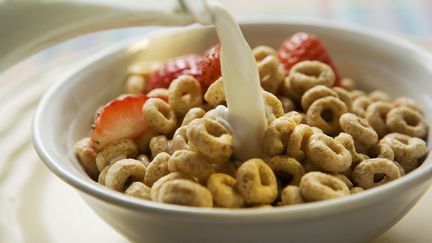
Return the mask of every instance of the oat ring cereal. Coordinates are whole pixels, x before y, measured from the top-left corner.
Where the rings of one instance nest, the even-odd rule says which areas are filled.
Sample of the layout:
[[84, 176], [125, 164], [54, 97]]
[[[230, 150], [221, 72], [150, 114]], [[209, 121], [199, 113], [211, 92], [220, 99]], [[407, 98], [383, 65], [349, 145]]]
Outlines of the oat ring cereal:
[[205, 110], [200, 107], [193, 107], [186, 113], [183, 119], [181, 126], [185, 126], [189, 124], [192, 121], [199, 118], [202, 118], [205, 114], [206, 113]]
[[354, 141], [351, 135], [346, 133], [340, 133], [336, 138], [335, 136], [335, 141], [340, 143], [350, 152], [352, 159], [352, 165], [356, 165], [362, 161], [369, 158], [367, 155], [359, 153], [356, 150]]
[[424, 138], [427, 133], [427, 124], [423, 116], [419, 112], [414, 110], [407, 107], [398, 107], [391, 110], [387, 115], [387, 119], [386, 123], [388, 128], [391, 132], [396, 132], [408, 135], [414, 137]]
[[340, 87], [332, 87], [333, 91], [335, 91], [339, 98], [340, 99], [344, 102], [347, 108], [348, 112], [351, 112], [352, 110], [352, 99], [349, 92], [345, 89]]
[[187, 150], [178, 150], [173, 153], [168, 162], [168, 170], [171, 172], [180, 172], [196, 177], [200, 181], [205, 182], [208, 178], [214, 171], [214, 167], [209, 163], [201, 158], [198, 153], [193, 151]]
[[302, 161], [305, 157], [305, 153], [306, 147], [310, 137], [312, 136], [313, 132], [312, 128], [309, 126], [304, 124], [300, 124], [295, 127], [293, 131], [289, 137], [287, 147], [287, 155], [294, 158], [299, 161]]
[[362, 145], [369, 147], [373, 145], [378, 142], [378, 136], [374, 129], [370, 126], [366, 120], [354, 114], [350, 113], [346, 113], [341, 116], [339, 121], [341, 127], [343, 131], [351, 135], [356, 143], [360, 143]]
[[310, 160], [321, 168], [325, 171], [332, 172], [342, 172], [346, 170], [351, 166], [352, 160], [350, 152], [340, 143], [331, 137], [324, 134], [315, 134], [310, 137], [307, 147], [307, 155]]
[[127, 195], [143, 199], [147, 200], [151, 200], [150, 195], [150, 187], [146, 186], [144, 183], [137, 181], [135, 182], [134, 182], [124, 191], [125, 195]]
[[154, 158], [155, 157], [160, 153], [164, 152], [170, 154], [172, 154], [172, 142], [168, 140], [166, 136], [162, 135], [160, 135], [152, 138], [149, 145], [152, 157]]
[[348, 186], [341, 180], [333, 176], [320, 172], [309, 172], [302, 177], [299, 188], [302, 198], [307, 201], [318, 201], [348, 196], [350, 193]]
[[105, 179], [105, 186], [106, 186], [116, 191], [123, 192], [126, 188], [126, 183], [128, 180], [133, 181], [143, 181], [146, 172], [146, 168], [141, 162], [133, 159], [124, 159], [117, 162], [110, 167], [107, 172]]
[[272, 93], [265, 91], [263, 91], [263, 96], [265, 107], [265, 111], [267, 119], [269, 124], [276, 119], [284, 115], [284, 112], [281, 101], [274, 95]]
[[390, 181], [398, 178], [401, 176], [400, 171], [397, 165], [393, 162], [387, 159], [379, 158], [375, 158], [373, 159], [369, 159], [362, 162], [358, 165], [355, 168], [352, 175], [354, 182], [359, 186], [363, 188], [367, 189], [381, 185]]
[[353, 99], [352, 106], [352, 112], [357, 115], [361, 117], [365, 117], [368, 106], [372, 103], [372, 101], [369, 97], [365, 96], [360, 96], [360, 97]]
[[224, 89], [223, 80], [224, 79], [220, 78], [210, 85], [208, 89], [204, 95], [204, 100], [209, 104], [214, 107], [223, 103], [224, 101], [225, 103], [225, 94]]
[[331, 135], [337, 134], [340, 130], [339, 119], [343, 114], [347, 112], [346, 105], [340, 99], [333, 97], [324, 97], [314, 101], [307, 111], [306, 118], [308, 125], [317, 127], [321, 129], [325, 133]]
[[400, 163], [405, 161], [416, 160], [425, 155], [427, 151], [426, 142], [416, 137], [411, 137], [407, 135], [398, 133], [393, 133], [386, 135], [382, 140], [381, 138], [380, 144], [386, 144], [391, 148], [394, 153], [394, 159]]
[[209, 119], [202, 118], [200, 119], [196, 119], [190, 123], [187, 127], [187, 136], [189, 140], [189, 144], [193, 146], [199, 153], [211, 162], [217, 164], [223, 164], [228, 160], [232, 153], [232, 136], [225, 127], [216, 121]]
[[190, 147], [188, 143], [187, 132], [187, 126], [183, 126], [179, 128], [178, 128], [174, 134], [171, 142], [173, 151], [182, 150], [190, 150]]
[[289, 205], [300, 204], [304, 203], [304, 202], [301, 195], [299, 187], [297, 186], [287, 185], [282, 191], [281, 196], [281, 200], [280, 205]]
[[258, 61], [257, 66], [258, 64], [258, 69], [262, 88], [271, 93], [276, 94], [279, 88], [285, 77], [285, 72], [282, 66], [276, 56], [272, 55], [268, 55], [268, 56]]
[[151, 187], [153, 184], [155, 182], [162, 177], [168, 174], [169, 174], [168, 165], [168, 161], [169, 161], [171, 157], [168, 153], [162, 152], [158, 154], [154, 157], [154, 158], [149, 164], [146, 169], [146, 173], [144, 178], [144, 182], [146, 185]]
[[200, 207], [213, 207], [213, 201], [212, 196], [209, 190], [199, 184], [189, 180], [181, 179], [175, 179], [167, 182], [162, 185], [159, 190], [158, 197], [156, 201], [164, 203], [182, 205]]
[[318, 85], [310, 89], [305, 92], [301, 99], [301, 105], [303, 109], [303, 110], [307, 111], [311, 104], [315, 101], [321, 98], [330, 96], [332, 97], [339, 98], [337, 93], [333, 90], [326, 86], [322, 85]]
[[301, 177], [306, 173], [302, 165], [296, 160], [287, 156], [276, 156], [268, 161], [268, 164], [281, 184], [286, 185], [299, 185]]
[[199, 83], [196, 79], [191, 76], [183, 75], [172, 81], [169, 88], [169, 102], [172, 108], [175, 112], [177, 116], [182, 117], [193, 107], [199, 107], [202, 103], [201, 87]]
[[263, 149], [268, 155], [273, 156], [282, 154], [286, 151], [287, 147], [288, 140], [291, 133], [294, 129], [296, 125], [294, 121], [287, 117], [283, 116], [283, 117], [278, 118], [271, 123], [266, 130], [263, 137], [262, 146]]
[[288, 78], [291, 86], [292, 90], [297, 94], [303, 95], [307, 90], [315, 86], [319, 85], [332, 86], [335, 81], [335, 75], [332, 69], [326, 64], [316, 61], [304, 61], [294, 65], [290, 70]]
[[228, 208], [239, 208], [244, 206], [244, 200], [236, 188], [237, 183], [236, 179], [226, 174], [219, 173], [215, 173], [210, 176], [207, 182], [207, 187], [213, 196], [213, 200], [216, 206]]
[[407, 107], [417, 111], [421, 113], [422, 113], [422, 109], [413, 99], [406, 97], [397, 97], [393, 102], [393, 103], [395, 106], [396, 107]]
[[289, 118], [293, 120], [296, 124], [297, 125], [302, 124], [300, 123], [305, 123], [304, 120], [304, 119], [303, 115], [296, 111], [292, 111], [285, 113], [284, 116]]
[[194, 181], [196, 181], [197, 180], [193, 177], [189, 175], [179, 172], [174, 172], [162, 177], [153, 184], [151, 188], [150, 194], [152, 201], [157, 201], [157, 199], [159, 195], [160, 189], [163, 184], [169, 181], [176, 179], [184, 179]]
[[237, 183], [237, 188], [247, 204], [251, 205], [262, 204], [271, 204], [276, 198], [278, 193], [277, 186], [276, 178], [272, 170], [263, 160], [259, 159], [250, 159], [245, 162], [239, 167], [236, 175]]
[[386, 123], [386, 118], [389, 111], [393, 108], [393, 104], [389, 102], [380, 101], [376, 102], [375, 102], [368, 106], [365, 117], [369, 124], [376, 132], [380, 138], [384, 136], [384, 135], [388, 133], [388, 131]]
[[170, 134], [175, 128], [177, 124], [177, 118], [175, 114], [170, 105], [161, 99], [157, 98], [149, 98], [145, 103], [143, 107], [143, 114], [146, 120], [150, 127], [163, 134]]
[[135, 158], [138, 154], [138, 150], [137, 146], [133, 140], [127, 139], [120, 139], [110, 144], [101, 150], [97, 155], [95, 159], [95, 162], [99, 171], [102, 171], [106, 166], [114, 163], [119, 160], [129, 158]]

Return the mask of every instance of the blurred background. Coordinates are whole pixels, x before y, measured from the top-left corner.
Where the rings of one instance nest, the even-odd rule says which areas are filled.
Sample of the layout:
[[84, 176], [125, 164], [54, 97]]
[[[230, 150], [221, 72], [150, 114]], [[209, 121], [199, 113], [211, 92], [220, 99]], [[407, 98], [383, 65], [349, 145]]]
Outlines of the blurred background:
[[[31, 121], [34, 110], [40, 97], [50, 85], [70, 68], [95, 53], [120, 41], [155, 30], [155, 28], [129, 28], [131, 29], [110, 30], [78, 37], [45, 50], [10, 68], [0, 74], [0, 114], [5, 115], [0, 121], [0, 215], [0, 242], [125, 242], [125, 239], [111, 229], [94, 214], [71, 188], [52, 175], [39, 160], [33, 150], [31, 142]], [[432, 50], [432, 0], [303, 0], [299, 1], [289, 0], [223, 0], [230, 11], [240, 19], [282, 16], [306, 19], [323, 19], [370, 28], [382, 32], [386, 32], [400, 36]], [[381, 242], [409, 241], [420, 242], [418, 238], [418, 219], [422, 217], [422, 210], [427, 209], [428, 201], [432, 200], [431, 189], [429, 192], [405, 218], [376, 241]]]

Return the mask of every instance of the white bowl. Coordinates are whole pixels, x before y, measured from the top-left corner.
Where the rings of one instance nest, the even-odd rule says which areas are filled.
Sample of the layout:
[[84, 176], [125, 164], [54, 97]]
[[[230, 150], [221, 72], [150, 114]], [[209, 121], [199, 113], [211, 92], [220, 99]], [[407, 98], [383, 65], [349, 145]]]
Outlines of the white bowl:
[[[194, 208], [163, 204], [131, 198], [103, 187], [90, 179], [80, 166], [73, 153], [73, 146], [76, 141], [88, 134], [93, 114], [97, 107], [120, 94], [126, 67], [138, 59], [158, 60], [193, 52], [200, 53], [216, 42], [216, 35], [211, 28], [189, 28], [156, 34], [116, 46], [83, 63], [64, 77], [51, 88], [41, 101], [34, 118], [33, 137], [35, 148], [46, 165], [59, 177], [80, 191], [83, 198], [94, 211], [110, 225], [132, 241], [147, 242], [266, 242], [362, 242], [370, 240], [387, 230], [409, 211], [423, 194], [430, 184], [432, 172], [432, 160], [430, 154], [421, 167], [398, 180], [359, 194], [340, 199], [294, 206], [265, 209], [248, 209], [238, 210]], [[426, 111], [432, 110], [432, 59], [423, 50], [398, 38], [373, 32], [367, 30], [327, 23], [297, 22], [284, 21], [254, 22], [242, 23], [242, 29], [251, 46], [262, 44], [278, 47], [283, 40], [294, 32], [303, 31], [316, 34], [326, 43], [344, 77], [353, 77], [363, 89], [380, 88], [395, 96], [405, 95], [416, 99]], [[429, 112], [425, 112], [430, 125], [431, 118]]]

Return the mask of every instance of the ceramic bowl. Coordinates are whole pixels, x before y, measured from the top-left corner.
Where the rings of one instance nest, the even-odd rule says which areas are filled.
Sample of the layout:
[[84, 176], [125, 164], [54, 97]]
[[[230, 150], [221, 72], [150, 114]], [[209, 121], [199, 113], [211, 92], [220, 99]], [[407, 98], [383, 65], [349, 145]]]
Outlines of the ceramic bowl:
[[[161, 60], [187, 53], [201, 53], [218, 40], [212, 28], [189, 27], [149, 35], [116, 46], [86, 61], [63, 77], [48, 91], [41, 101], [34, 117], [33, 136], [35, 148], [42, 159], [52, 172], [79, 191], [82, 197], [95, 212], [116, 230], [132, 241], [143, 242], [348, 242], [365, 242], [381, 234], [403, 217], [421, 197], [430, 184], [432, 173], [432, 157], [428, 156], [422, 166], [405, 176], [395, 181], [359, 194], [335, 200], [279, 208], [230, 210], [224, 209], [205, 209], [162, 204], [132, 198], [106, 188], [91, 180], [80, 166], [73, 153], [73, 146], [76, 141], [88, 134], [94, 112], [98, 106], [120, 94], [127, 66], [137, 60]], [[296, 22], [277, 20], [273, 21], [249, 21], [241, 25], [245, 36], [251, 46], [266, 44], [277, 48], [283, 40], [294, 32], [303, 31], [313, 33], [325, 42], [343, 76], [353, 78], [362, 89], [382, 89], [394, 96], [411, 96], [427, 111], [432, 110], [432, 58], [423, 50], [399, 38], [358, 28], [323, 22]], [[426, 112], [428, 123], [432, 125], [430, 112]]]

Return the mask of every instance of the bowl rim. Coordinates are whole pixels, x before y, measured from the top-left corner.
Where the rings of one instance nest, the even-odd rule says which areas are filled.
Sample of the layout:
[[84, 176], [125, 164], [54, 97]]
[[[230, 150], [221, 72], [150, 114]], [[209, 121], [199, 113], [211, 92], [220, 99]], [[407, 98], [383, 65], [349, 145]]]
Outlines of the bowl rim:
[[[157, 36], [168, 35], [173, 32], [203, 27], [190, 26], [182, 29], [174, 28], [164, 29], [160, 31], [152, 31], [136, 38], [132, 38], [117, 44], [93, 56], [71, 69], [64, 75], [47, 91], [38, 104], [33, 120], [32, 129], [32, 141], [37, 153], [47, 167], [57, 176], [83, 193], [110, 204], [132, 210], [166, 216], [186, 216], [194, 218], [210, 217], [216, 219], [247, 220], [243, 222], [272, 220], [286, 218], [286, 214], [291, 219], [310, 217], [326, 214], [346, 212], [356, 208], [366, 207], [367, 205], [399, 190], [403, 190], [431, 179], [432, 175], [432, 156], [430, 152], [425, 160], [429, 161], [417, 169], [399, 179], [376, 188], [371, 189], [361, 193], [338, 199], [290, 206], [256, 210], [250, 209], [197, 208], [166, 204], [132, 198], [105, 188], [97, 184], [77, 178], [73, 173], [69, 172], [59, 165], [44, 143], [41, 135], [42, 118], [45, 110], [50, 104], [52, 96], [72, 77], [81, 70], [96, 62], [120, 51], [128, 45], [140, 39], [150, 36]], [[240, 26], [279, 25], [306, 25], [341, 31], [371, 38], [380, 39], [384, 42], [410, 50], [416, 56], [432, 63], [432, 57], [421, 48], [399, 37], [392, 35], [361, 27], [325, 20], [304, 19], [281, 17], [273, 17], [265, 20], [261, 19], [247, 18], [240, 21]]]

